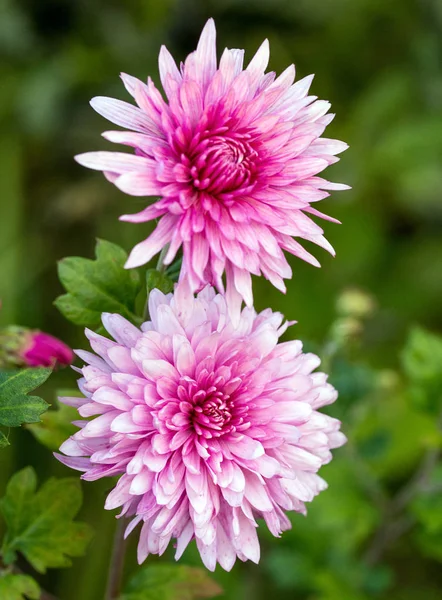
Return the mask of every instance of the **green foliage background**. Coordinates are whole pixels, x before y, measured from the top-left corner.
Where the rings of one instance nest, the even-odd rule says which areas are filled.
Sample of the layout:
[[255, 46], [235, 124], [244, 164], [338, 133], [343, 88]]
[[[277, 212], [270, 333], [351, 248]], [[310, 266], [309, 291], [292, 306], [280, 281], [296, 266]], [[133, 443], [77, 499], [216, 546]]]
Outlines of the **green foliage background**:
[[[220, 47], [245, 47], [249, 59], [264, 37], [271, 39], [271, 68], [278, 71], [295, 61], [299, 78], [314, 72], [313, 94], [331, 101], [337, 116], [326, 135], [347, 141], [351, 147], [328, 172], [328, 178], [352, 184], [354, 190], [336, 194], [322, 203], [324, 211], [343, 221], [341, 226], [325, 223], [326, 234], [338, 252], [335, 260], [318, 248], [308, 248], [322, 261], [321, 271], [292, 259], [294, 274], [285, 297], [261, 279], [254, 282], [257, 308], [271, 307], [300, 322], [290, 332], [315, 348], [326, 339], [335, 318], [335, 300], [346, 286], [358, 286], [376, 296], [378, 308], [366, 324], [360, 341], [331, 361], [332, 379], [342, 395], [334, 409], [351, 441], [322, 472], [331, 486], [312, 505], [307, 519], [294, 514], [292, 531], [275, 541], [262, 528], [262, 565], [237, 565], [231, 574], [215, 573], [226, 600], [295, 598], [301, 600], [440, 599], [442, 548], [442, 471], [439, 464], [442, 352], [440, 342], [416, 328], [403, 351], [409, 331], [416, 323], [435, 332], [442, 330], [442, 169], [442, 3], [438, 0], [143, 0], [0, 0], [0, 295], [2, 302], [0, 325], [17, 323], [51, 332], [76, 347], [87, 346], [80, 330], [67, 323], [52, 304], [63, 291], [57, 277], [56, 261], [66, 256], [94, 257], [95, 237], [108, 239], [128, 249], [147, 234], [145, 226], [117, 222], [119, 214], [139, 211], [143, 200], [123, 195], [99, 175], [75, 165], [73, 154], [111, 146], [99, 137], [109, 125], [87, 105], [91, 96], [106, 95], [128, 99], [118, 76], [121, 70], [144, 79], [149, 73], [158, 84], [157, 55], [162, 42], [181, 60], [193, 47], [207, 17], [215, 16]], [[96, 600], [102, 597], [115, 518], [102, 509], [110, 481], [84, 485], [85, 502], [79, 517], [93, 526], [97, 532], [85, 558], [75, 559], [73, 568], [49, 572], [38, 580], [63, 600]], [[11, 474], [31, 462], [43, 482], [49, 475], [72, 476], [25, 430], [10, 432], [15, 443], [0, 453], [0, 496]], [[64, 370], [50, 379], [40, 394], [52, 403], [55, 387], [73, 387], [74, 373]], [[397, 506], [415, 476], [425, 483]], [[128, 574], [136, 570], [133, 540], [127, 563]], [[184, 556], [186, 564], [199, 565], [195, 550]], [[380, 553], [376, 549], [386, 535], [388, 543]]]

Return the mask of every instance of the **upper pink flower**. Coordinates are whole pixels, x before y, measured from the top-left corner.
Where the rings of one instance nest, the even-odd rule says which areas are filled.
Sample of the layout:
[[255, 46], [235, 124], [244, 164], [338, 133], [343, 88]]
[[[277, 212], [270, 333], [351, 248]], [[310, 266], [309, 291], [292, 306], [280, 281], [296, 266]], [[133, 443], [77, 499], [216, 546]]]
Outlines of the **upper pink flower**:
[[138, 553], [140, 563], [150, 554], [162, 554], [172, 538], [177, 540], [176, 558], [180, 557], [190, 541], [194, 538], [204, 563], [212, 571], [218, 561], [225, 570], [231, 570], [236, 558], [258, 562], [260, 553], [255, 520], [262, 517], [274, 536], [291, 527], [285, 511], [305, 512], [305, 504], [327, 486], [317, 474], [318, 468], [332, 459], [330, 449], [344, 444], [345, 436], [339, 431], [340, 421], [318, 412], [319, 408], [334, 401], [338, 395], [323, 373], [313, 371], [320, 363], [316, 355], [303, 353], [300, 341], [277, 342], [287, 327], [281, 314], [266, 310], [258, 315], [251, 307], [242, 310], [237, 326], [231, 322], [226, 299], [207, 286], [195, 299], [181, 283], [172, 296], [153, 290], [148, 301], [151, 320], [138, 329], [117, 314], [103, 314], [103, 325], [116, 341], [86, 331], [95, 354], [78, 350], [78, 355], [88, 364], [81, 369], [80, 388], [86, 398], [61, 398], [64, 403], [77, 407], [84, 421], [77, 422], [81, 429], [62, 445], [59, 459], [68, 466], [84, 472], [83, 478], [90, 481], [109, 476], [121, 477], [107, 498], [106, 509], [122, 508], [122, 514], [133, 517], [127, 533], [142, 522]]
[[126, 266], [135, 267], [147, 262], [166, 245], [170, 244], [165, 263], [170, 264], [181, 245], [183, 249], [183, 267], [181, 277], [187, 277], [194, 292], [210, 282], [223, 292], [222, 274], [226, 271], [228, 293], [233, 297], [239, 296], [252, 306], [251, 274], [263, 274], [280, 290], [285, 291], [284, 278], [291, 278], [291, 269], [284, 256], [285, 250], [317, 266], [319, 262], [292, 237], [312, 241], [333, 253], [333, 248], [323, 236], [323, 230], [308, 217], [313, 215], [335, 221], [312, 208], [311, 204], [327, 197], [329, 189], [348, 189], [345, 185], [330, 183], [316, 175], [338, 159], [334, 156], [348, 147], [345, 143], [320, 137], [334, 116], [326, 114], [331, 104], [307, 95], [313, 77], [309, 76], [294, 84], [295, 68], [292, 64], [277, 79], [274, 72], [265, 73], [269, 59], [269, 43], [265, 40], [247, 67], [243, 69], [244, 50], [225, 48], [218, 65], [216, 51], [216, 33], [214, 21], [210, 18], [202, 33], [197, 48], [178, 69], [168, 50], [163, 45], [159, 57], [159, 70], [167, 104], [149, 77], [147, 84], [129, 75], [121, 75], [125, 86], [139, 107], [114, 99], [102, 97], [94, 98], [91, 103], [95, 110], [114, 123], [132, 131], [111, 131], [103, 134], [106, 139], [135, 148], [135, 154], [103, 152], [86, 153], [76, 157], [79, 163], [90, 168], [100, 170], [122, 191], [135, 196], [160, 196], [158, 200], [137, 214], [122, 216], [123, 221], [142, 222], [162, 217], [154, 232], [133, 249]]

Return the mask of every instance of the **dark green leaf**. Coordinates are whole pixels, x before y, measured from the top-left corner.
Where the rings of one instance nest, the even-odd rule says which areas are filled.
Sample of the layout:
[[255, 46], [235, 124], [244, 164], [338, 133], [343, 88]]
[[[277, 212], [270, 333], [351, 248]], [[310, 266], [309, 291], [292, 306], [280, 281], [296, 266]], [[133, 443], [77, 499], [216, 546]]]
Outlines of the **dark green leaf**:
[[58, 273], [61, 282], [68, 293], [57, 298], [55, 304], [62, 314], [69, 320], [78, 325], [95, 328], [100, 324], [101, 312], [115, 312], [134, 322], [138, 321], [135, 312], [135, 301], [141, 287], [139, 274], [135, 271], [123, 269], [127, 258], [127, 253], [117, 245], [103, 240], [98, 240], [96, 247], [96, 259], [92, 260], [79, 257], [69, 257], [60, 261], [58, 267]]
[[[78, 429], [72, 423], [78, 416], [77, 410], [73, 407], [60, 403], [57, 398], [54, 404], [54, 409], [48, 410], [42, 417], [40, 423], [32, 424], [27, 426], [39, 442], [51, 450], [57, 450], [65, 440], [69, 438]], [[70, 396], [77, 396], [81, 395], [78, 390], [61, 390], [57, 392], [57, 397]]]
[[343, 409], [353, 405], [356, 402], [367, 396], [373, 389], [375, 385], [375, 372], [367, 366], [363, 364], [353, 364], [344, 358], [340, 357], [333, 361], [333, 369], [330, 378], [331, 383], [335, 386], [339, 393], [339, 402], [338, 409]]
[[205, 570], [182, 565], [166, 564], [159, 564], [146, 567], [139, 571], [132, 579], [120, 600], [195, 600], [201, 598], [212, 598], [219, 595], [222, 591], [218, 584], [211, 579]]
[[28, 575], [8, 573], [4, 575], [0, 575], [0, 596], [1, 600], [24, 600], [22, 599], [37, 600], [40, 598], [40, 588], [36, 581]]
[[172, 279], [165, 273], [159, 271], [155, 269], [149, 269], [146, 273], [146, 285], [148, 294], [154, 289], [159, 289], [161, 292], [166, 293], [172, 292], [174, 287], [174, 283]]
[[167, 267], [166, 272], [167, 276], [174, 282], [178, 281], [178, 280], [182, 265], [182, 257], [180, 257], [173, 263]]
[[87, 524], [73, 521], [81, 506], [82, 494], [79, 481], [74, 478], [59, 479], [51, 478], [37, 491], [37, 479], [34, 471], [30, 466], [13, 475], [8, 484], [6, 493], [0, 503], [0, 509], [3, 514], [7, 528], [3, 543], [2, 552], [4, 561], [7, 565], [16, 560], [16, 553], [20, 552], [37, 571], [44, 573], [47, 568], [53, 568], [70, 566], [71, 562], [69, 557], [82, 556], [91, 537], [91, 529]]
[[19, 426], [23, 423], [27, 423], [38, 422], [41, 414], [47, 410], [49, 406], [45, 401], [38, 397], [34, 396], [27, 396], [26, 394], [38, 387], [49, 377], [52, 369], [25, 369], [17, 371], [10, 371], [0, 372], [0, 424], [9, 427]]

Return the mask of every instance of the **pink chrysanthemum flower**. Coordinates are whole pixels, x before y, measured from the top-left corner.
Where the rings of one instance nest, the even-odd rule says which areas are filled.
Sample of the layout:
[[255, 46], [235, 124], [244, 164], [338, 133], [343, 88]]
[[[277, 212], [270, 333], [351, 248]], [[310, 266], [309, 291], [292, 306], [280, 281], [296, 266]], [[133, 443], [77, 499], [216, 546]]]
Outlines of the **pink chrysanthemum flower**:
[[338, 160], [335, 155], [348, 148], [344, 142], [320, 137], [333, 118], [328, 112], [330, 104], [307, 94], [313, 77], [307, 77], [294, 84], [295, 68], [292, 64], [277, 79], [274, 72], [265, 73], [269, 59], [269, 43], [265, 40], [247, 67], [243, 71], [243, 49], [226, 49], [217, 65], [215, 24], [208, 20], [196, 49], [178, 69], [168, 50], [163, 45], [159, 57], [160, 78], [169, 103], [166, 103], [150, 78], [146, 84], [128, 75], [121, 75], [125, 86], [139, 107], [112, 98], [98, 97], [90, 102], [96, 111], [114, 123], [130, 130], [104, 132], [105, 139], [135, 148], [135, 154], [104, 152], [87, 153], [76, 157], [79, 164], [101, 171], [121, 190], [134, 196], [160, 196], [158, 200], [137, 214], [122, 216], [123, 220], [139, 223], [161, 218], [155, 231], [133, 249], [126, 266], [135, 267], [147, 262], [166, 245], [170, 244], [164, 264], [170, 263], [182, 245], [183, 251], [182, 277], [188, 277], [194, 292], [209, 282], [223, 292], [223, 273], [226, 272], [228, 293], [233, 297], [240, 295], [250, 307], [252, 302], [251, 274], [263, 274], [280, 290], [285, 291], [284, 278], [291, 278], [291, 269], [284, 255], [285, 250], [317, 266], [319, 262], [292, 238], [299, 238], [313, 242], [333, 253], [333, 248], [323, 236], [323, 230], [308, 217], [314, 215], [334, 221], [310, 205], [330, 195], [325, 190], [348, 189], [345, 185], [331, 183], [316, 175]]
[[281, 314], [266, 310], [258, 314], [251, 308], [243, 309], [237, 326], [230, 319], [226, 299], [207, 286], [195, 299], [182, 284], [173, 294], [164, 295], [155, 289], [150, 295], [149, 306], [151, 320], [138, 329], [117, 314], [103, 314], [103, 324], [115, 342], [87, 330], [87, 335], [96, 354], [78, 350], [78, 355], [86, 362], [79, 385], [86, 398], [63, 398], [64, 403], [78, 407], [81, 417], [94, 419], [77, 422], [81, 429], [61, 446], [61, 450], [66, 456], [56, 455], [64, 464], [84, 472], [83, 479], [94, 480], [108, 476], [121, 476], [107, 498], [106, 509], [122, 508], [122, 514], [133, 517], [127, 533], [143, 522], [137, 553], [140, 564], [150, 554], [162, 554], [172, 538], [176, 539], [176, 559], [180, 557], [190, 541], [194, 538], [206, 568], [213, 570], [217, 564], [230, 571], [236, 559], [258, 561], [260, 553], [255, 520], [262, 517], [274, 536], [291, 527], [285, 511], [305, 512], [305, 504], [327, 486], [317, 474], [318, 468], [332, 459], [330, 449], [343, 445], [345, 437], [339, 430], [340, 422], [316, 410], [334, 401], [338, 395], [323, 373], [313, 371], [320, 363], [317, 355], [303, 354], [301, 341], [277, 342], [287, 326]]

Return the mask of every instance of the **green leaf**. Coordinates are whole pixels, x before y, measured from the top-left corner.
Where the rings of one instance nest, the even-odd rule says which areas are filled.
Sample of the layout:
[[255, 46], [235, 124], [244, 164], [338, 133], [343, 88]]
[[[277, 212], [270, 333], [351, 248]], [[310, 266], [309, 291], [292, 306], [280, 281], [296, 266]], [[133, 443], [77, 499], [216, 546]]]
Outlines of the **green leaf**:
[[402, 361], [404, 370], [408, 377], [414, 381], [426, 383], [434, 381], [442, 381], [442, 338], [419, 327], [415, 327], [411, 331], [405, 347], [402, 353]]
[[16, 553], [20, 552], [37, 571], [44, 573], [47, 568], [57, 568], [71, 566], [70, 557], [82, 556], [91, 537], [91, 529], [87, 524], [73, 521], [81, 506], [82, 498], [80, 483], [76, 478], [56, 479], [51, 477], [37, 492], [37, 480], [35, 472], [31, 467], [27, 467], [14, 475], [9, 481], [5, 495], [0, 503], [0, 510], [4, 517], [7, 528], [2, 547], [3, 560], [8, 565], [16, 560]]
[[223, 592], [217, 583], [211, 579], [205, 570], [182, 565], [168, 564], [159, 564], [146, 567], [139, 571], [131, 580], [128, 585], [125, 593], [119, 600], [195, 600], [201, 598], [213, 598]]
[[78, 298], [71, 294], [65, 294], [56, 298], [54, 302], [55, 305], [65, 318], [75, 324], [83, 326], [95, 327], [100, 324], [101, 314], [99, 311], [89, 310], [82, 305], [82, 299]]
[[[438, 463], [429, 473], [425, 475], [425, 478], [420, 480], [421, 490], [411, 502], [410, 509], [420, 525], [419, 532], [422, 537], [442, 540], [442, 464]], [[442, 545], [438, 556], [442, 557]]]
[[[418, 462], [428, 449], [440, 447], [441, 437], [436, 421], [431, 415], [418, 410], [409, 403], [405, 395], [399, 392], [383, 394], [367, 400], [363, 408], [365, 417], [357, 423], [351, 434], [352, 440], [356, 443], [359, 454], [365, 464], [380, 478], [389, 477], [393, 475], [398, 478], [406, 475]], [[409, 436], [403, 433], [413, 431], [413, 443], [410, 443]]]
[[340, 573], [337, 573], [332, 570], [327, 571], [322, 571], [318, 573], [315, 580], [315, 584], [321, 593], [315, 597], [319, 600], [369, 600], [367, 595], [356, 588], [352, 581], [349, 581], [343, 578]]
[[95, 328], [100, 325], [102, 312], [115, 312], [134, 322], [138, 321], [135, 313], [135, 301], [141, 287], [139, 274], [134, 270], [127, 270], [123, 268], [127, 258], [127, 253], [117, 245], [103, 240], [98, 240], [96, 247], [96, 259], [92, 260], [79, 257], [69, 257], [61, 260], [58, 265], [58, 273], [61, 282], [68, 293], [57, 298], [55, 304], [62, 314], [69, 320], [78, 325]]
[[439, 489], [437, 494], [419, 495], [414, 501], [411, 508], [419, 522], [429, 534], [442, 534], [442, 496]]
[[419, 327], [415, 327], [410, 333], [405, 347], [401, 355], [403, 368], [410, 381], [407, 391], [408, 398], [414, 406], [435, 413], [439, 413], [442, 403], [442, 338]]
[[167, 267], [166, 271], [165, 271], [168, 277], [174, 282], [178, 281], [182, 265], [182, 257], [180, 257], [173, 263]]
[[155, 269], [148, 269], [146, 273], [146, 280], [147, 294], [149, 294], [153, 289], [157, 289], [166, 294], [173, 291], [174, 285], [173, 281], [165, 272], [161, 272]]
[[333, 362], [333, 369], [329, 379], [339, 393], [339, 402], [336, 408], [341, 411], [354, 405], [354, 403], [362, 399], [372, 392], [375, 386], [376, 380], [376, 375], [375, 371], [366, 365], [362, 364], [352, 363], [343, 357], [337, 357]]
[[19, 426], [23, 423], [28, 423], [39, 422], [41, 414], [47, 410], [49, 406], [45, 401], [38, 397], [34, 396], [27, 396], [26, 394], [43, 384], [51, 373], [51, 369], [31, 369], [33, 368], [16, 371], [6, 371], [0, 372], [0, 425], [11, 427]]
[[[52, 450], [58, 450], [62, 443], [78, 430], [71, 422], [78, 418], [78, 411], [73, 407], [60, 403], [57, 398], [54, 404], [54, 409], [51, 409], [42, 415], [41, 422], [29, 425], [27, 427], [41, 444]], [[78, 390], [59, 390], [56, 397], [70, 396], [74, 397], [82, 395]]]
[[21, 600], [25, 599], [36, 600], [40, 599], [40, 588], [36, 581], [28, 575], [8, 573], [0, 577], [0, 596], [1, 600]]

